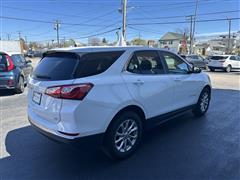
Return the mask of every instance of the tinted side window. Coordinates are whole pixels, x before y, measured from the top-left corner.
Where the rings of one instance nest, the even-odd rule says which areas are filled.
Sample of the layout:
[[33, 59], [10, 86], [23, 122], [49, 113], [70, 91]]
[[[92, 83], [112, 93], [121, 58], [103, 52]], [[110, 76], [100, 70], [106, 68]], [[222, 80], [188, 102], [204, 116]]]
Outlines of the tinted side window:
[[78, 61], [78, 57], [76, 55], [69, 53], [51, 53], [46, 56], [41, 60], [36, 68], [33, 73], [33, 78], [37, 79], [46, 80], [64, 80], [73, 79], [73, 76], [76, 65]]
[[112, 51], [110, 52], [102, 52], [88, 53], [82, 56], [78, 65], [75, 75], [77, 78], [90, 76], [99, 74], [105, 71], [125, 52], [123, 51]]
[[138, 74], [162, 74], [164, 73], [164, 69], [162, 64], [160, 61], [159, 56], [157, 51], [138, 51], [136, 52], [135, 52], [130, 61], [127, 68], [127, 71]]
[[230, 59], [231, 60], [236, 60], [236, 57], [235, 56], [231, 56]]
[[168, 71], [169, 73], [180, 74], [187, 74], [189, 70], [188, 67], [187, 63], [186, 63], [180, 58], [174, 54], [167, 52], [162, 52], [162, 54], [164, 58], [167, 65]]

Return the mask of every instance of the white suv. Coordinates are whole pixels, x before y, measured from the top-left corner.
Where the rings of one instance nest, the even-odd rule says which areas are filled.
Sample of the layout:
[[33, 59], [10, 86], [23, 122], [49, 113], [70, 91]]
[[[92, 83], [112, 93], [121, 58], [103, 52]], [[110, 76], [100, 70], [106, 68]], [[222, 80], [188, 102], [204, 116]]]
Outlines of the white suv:
[[50, 51], [44, 54], [42, 59], [38, 65], [29, 81], [28, 108], [28, 115], [30, 123], [41, 132], [51, 138], [60, 141], [74, 142], [80, 139], [94, 139], [99, 138], [105, 152], [115, 158], [126, 158], [135, 151], [141, 140], [143, 130], [155, 124], [159, 124], [168, 120], [172, 117], [187, 110], [192, 110], [196, 116], [201, 116], [208, 110], [211, 94], [211, 85], [208, 75], [197, 69], [192, 68], [190, 64], [174, 53], [164, 50], [151, 48], [135, 47], [105, 47], [103, 48], [87, 48], [61, 49]]
[[227, 72], [231, 72], [231, 70], [235, 70], [240, 69], [240, 58], [239, 56], [231, 55], [218, 55], [216, 56], [212, 56], [209, 61], [208, 66], [208, 67], [210, 70], [211, 71], [215, 71], [215, 69], [221, 69], [226, 71]]

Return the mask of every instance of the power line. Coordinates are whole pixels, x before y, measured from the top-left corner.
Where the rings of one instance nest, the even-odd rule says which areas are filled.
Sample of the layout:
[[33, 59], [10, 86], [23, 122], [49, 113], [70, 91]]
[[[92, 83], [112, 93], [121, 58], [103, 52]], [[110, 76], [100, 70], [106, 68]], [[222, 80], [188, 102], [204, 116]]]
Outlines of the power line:
[[117, 10], [115, 9], [113, 10], [112, 10], [104, 14], [94, 17], [83, 22], [83, 23], [87, 22], [91, 22], [102, 18], [103, 17], [104, 17], [115, 12], [117, 12]]
[[55, 15], [59, 16], [60, 15], [64, 17], [78, 17], [87, 18], [85, 17], [73, 14], [66, 14], [53, 12], [47, 11], [41, 11], [34, 9], [22, 8], [16, 7], [12, 7], [3, 5], [2, 7], [4, 8], [11, 9], [19, 10], [23, 11], [21, 10], [29, 11], [42, 14], [48, 14]]
[[[163, 31], [155, 31], [155, 30], [146, 29], [144, 28], [144, 29], [136, 28], [131, 26], [127, 26], [129, 29], [132, 29], [137, 31], [142, 31], [142, 32], [150, 32], [151, 33], [159, 34], [159, 32], [163, 32]], [[164, 32], [165, 32], [165, 31]]]
[[95, 34], [90, 35], [77, 38], [73, 38], [76, 39], [84, 39], [97, 36], [109, 33], [114, 31], [122, 29], [120, 28], [122, 27], [117, 27], [119, 28], [116, 28], [106, 31]]
[[[49, 21], [40, 20], [34, 19], [30, 19], [22, 18], [12, 17], [4, 16], [0, 16], [0, 18], [5, 19], [15, 20], [24, 21], [30, 22], [41, 23], [53, 24], [55, 22]], [[101, 25], [88, 24], [84, 24], [72, 23], [60, 23], [64, 25], [80, 26], [85, 26], [94, 27], [98, 26], [97, 27]]]
[[[2, 6], [5, 8], [13, 9], [18, 10], [25, 10], [37, 13], [45, 14], [60, 15], [64, 17], [72, 17], [83, 18], [85, 19], [89, 17], [80, 16], [75, 14], [74, 15], [72, 14], [68, 14], [58, 13], [45, 11], [41, 11], [34, 9], [22, 8], [16, 7]], [[87, 20], [82, 22], [83, 23], [95, 21], [104, 17], [114, 12], [117, 12], [117, 9], [113, 9], [115, 10], [112, 10], [108, 12], [101, 15], [99, 15], [95, 17], [88, 19]], [[88, 11], [86, 11], [85, 14], [88, 14]]]
[[[156, 22], [150, 23], [152, 22], [148, 23], [130, 23], [127, 25], [154, 25], [169, 24], [178, 24], [189, 23], [189, 21], [175, 21], [171, 22]], [[221, 21], [225, 21], [228, 19], [224, 18], [219, 18], [221, 19], [208, 19], [200, 20], [196, 20], [196, 22], [208, 22]], [[240, 19], [240, 18], [236, 17], [238, 18], [231, 18], [232, 20], [236, 20]]]
[[[164, 16], [158, 17], [142, 18], [130, 18], [127, 20], [142, 20], [157, 19], [165, 19], [176, 18], [190, 16], [188, 15], [178, 15], [174, 16]], [[222, 11], [206, 13], [202, 13], [198, 14], [198, 16], [213, 15], [218, 14], [222, 14], [231, 13], [240, 12], [240, 10], [231, 10], [227, 11]]]
[[[158, 12], [159, 10], [163, 11], [171, 9], [187, 8], [188, 7], [195, 7], [195, 2], [184, 2], [180, 3], [176, 3], [171, 5], [184, 5], [182, 6], [170, 7], [158, 8], [160, 7], [156, 5], [154, 6], [151, 7], [157, 8]], [[153, 12], [153, 10], [146, 10], [146, 7], [144, 6], [134, 6], [137, 8], [143, 8], [140, 10], [144, 9], [145, 12], [148, 13], [148, 14]], [[202, 0], [201, 4], [213, 3], [215, 1], [206, 0], [202, 1], [204, 0]], [[193, 5], [185, 5], [183, 4], [187, 4], [190, 3]], [[167, 6], [169, 5], [164, 5]], [[158, 0], [157, 2], [159, 2]], [[161, 1], [160, 2], [161, 4]]]
[[[106, 31], [94, 34], [86, 36], [78, 37], [72, 37], [70, 38], [77, 39], [85, 39], [97, 36], [105, 34], [116, 31], [116, 30], [120, 30], [121, 28], [122, 27], [117, 27], [119, 28], [116, 28]], [[52, 39], [48, 40], [43, 40], [37, 42], [42, 42], [51, 41]]]
[[[99, 30], [99, 28], [91, 32], [90, 33], [90, 34], [93, 33], [100, 31], [102, 31], [104, 29], [111, 27], [116, 27], [116, 25], [117, 25], [121, 22], [123, 21], [119, 20], [117, 21], [116, 21], [113, 23], [100, 28]], [[73, 34], [81, 31], [79, 30], [69, 31], [61, 30], [64, 32], [69, 34]], [[99, 23], [95, 24], [98, 25], [98, 24]], [[90, 32], [86, 33], [89, 34], [89, 33]]]
[[[172, 6], [179, 5], [188, 4], [192, 4], [195, 2], [181, 2], [179, 3], [172, 3], [164, 5], [166, 6]], [[145, 5], [141, 6], [142, 5], [136, 5], [136, 7], [144, 7], [142, 8], [151, 7], [156, 7], [156, 5], [152, 5], [154, 3], [152, 2], [151, 1], [151, 5]], [[163, 3], [160, 1], [154, 1], [157, 3]], [[131, 6], [134, 6], [134, 4], [132, 5], [131, 3]]]

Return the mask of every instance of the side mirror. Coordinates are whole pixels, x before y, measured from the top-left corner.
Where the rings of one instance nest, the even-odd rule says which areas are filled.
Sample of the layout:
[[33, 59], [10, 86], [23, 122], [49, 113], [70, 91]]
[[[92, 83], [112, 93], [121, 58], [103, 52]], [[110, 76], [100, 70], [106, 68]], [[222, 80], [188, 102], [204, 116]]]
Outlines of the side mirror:
[[193, 73], [201, 73], [203, 71], [201, 69], [193, 66]]
[[28, 64], [32, 63], [32, 61], [30, 60], [26, 60], [27, 65]]
[[196, 67], [194, 67], [193, 65], [189, 67], [189, 73], [201, 73], [202, 71], [200, 68]]

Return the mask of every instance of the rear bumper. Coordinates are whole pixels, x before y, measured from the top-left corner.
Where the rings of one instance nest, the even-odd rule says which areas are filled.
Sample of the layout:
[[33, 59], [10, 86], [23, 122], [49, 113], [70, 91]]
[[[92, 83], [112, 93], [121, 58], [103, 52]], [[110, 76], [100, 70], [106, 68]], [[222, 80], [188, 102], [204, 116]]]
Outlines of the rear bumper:
[[0, 74], [0, 89], [14, 89], [16, 85], [16, 82], [14, 76], [1, 76]]
[[213, 66], [209, 65], [208, 68], [221, 69], [225, 69], [227, 67], [221, 66]]
[[31, 125], [35, 129], [40, 133], [50, 139], [56, 142], [57, 142], [74, 145], [80, 145], [88, 143], [93, 144], [101, 145], [103, 140], [104, 134], [104, 133], [92, 135], [81, 137], [68, 136], [60, 133], [60, 132], [53, 130], [47, 128], [42, 125], [39, 124], [28, 116], [28, 119]]

